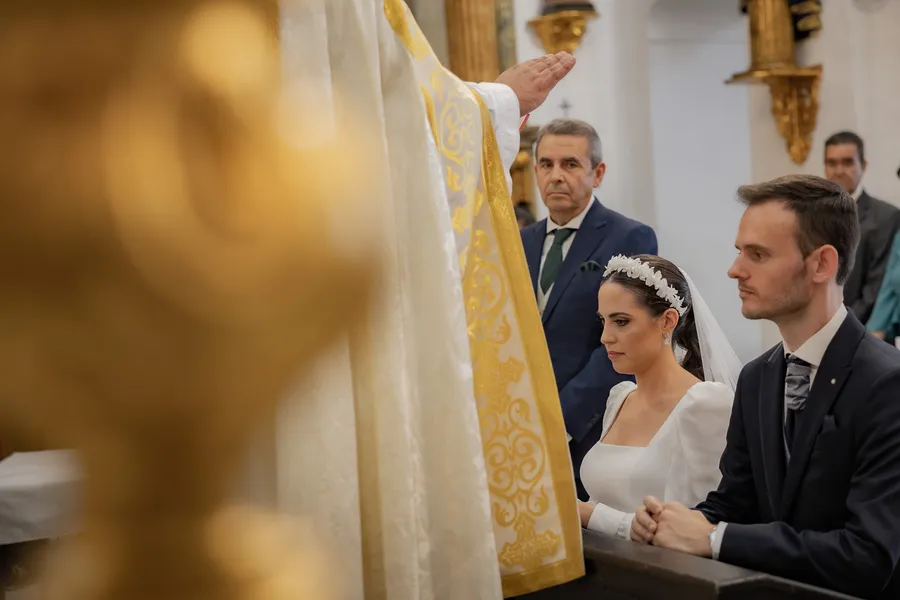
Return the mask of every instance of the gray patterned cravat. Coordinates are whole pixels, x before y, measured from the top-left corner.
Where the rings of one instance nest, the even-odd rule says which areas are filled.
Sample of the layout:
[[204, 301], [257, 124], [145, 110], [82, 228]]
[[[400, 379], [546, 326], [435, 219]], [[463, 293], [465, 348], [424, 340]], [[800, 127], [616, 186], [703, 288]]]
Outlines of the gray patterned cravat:
[[787, 360], [787, 370], [785, 380], [784, 403], [785, 409], [784, 432], [784, 439], [787, 458], [789, 461], [793, 443], [798, 413], [803, 410], [809, 394], [810, 384], [811, 365], [807, 362], [794, 356], [789, 356]]

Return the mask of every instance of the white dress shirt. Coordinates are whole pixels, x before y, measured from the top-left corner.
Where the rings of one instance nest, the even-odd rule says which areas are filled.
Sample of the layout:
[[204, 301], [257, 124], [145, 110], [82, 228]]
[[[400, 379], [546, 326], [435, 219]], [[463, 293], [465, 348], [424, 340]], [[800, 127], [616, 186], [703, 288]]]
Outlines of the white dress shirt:
[[785, 357], [794, 356], [811, 364], [810, 379], [810, 389], [811, 389], [819, 366], [829, 345], [847, 316], [848, 312], [845, 306], [841, 305], [829, 322], [792, 353], [785, 344]]
[[[560, 225], [555, 223], [549, 218], [547, 219], [546, 232], [542, 253], [537, 281], [540, 282], [540, 278], [543, 270], [545, 261], [553, 243], [553, 234], [557, 229], [566, 228], [576, 230], [563, 242], [562, 249], [562, 257], [564, 261], [573, 243], [579, 229], [589, 209], [597, 200], [593, 198], [586, 205], [582, 211], [567, 223]], [[543, 313], [550, 295], [553, 289], [553, 285], [544, 293], [541, 288], [540, 284], [538, 284], [537, 295], [538, 293], [538, 304], [540, 312]]]
[[[830, 344], [848, 314], [846, 307], [841, 305], [829, 322], [792, 352], [788, 349], [787, 344], [783, 342], [785, 357], [794, 356], [810, 364], [810, 390], [811, 390], [819, 367]], [[728, 523], [720, 522], [711, 540], [711, 551], [713, 559], [718, 560], [723, 538]], [[787, 415], [787, 408], [782, 412]]]

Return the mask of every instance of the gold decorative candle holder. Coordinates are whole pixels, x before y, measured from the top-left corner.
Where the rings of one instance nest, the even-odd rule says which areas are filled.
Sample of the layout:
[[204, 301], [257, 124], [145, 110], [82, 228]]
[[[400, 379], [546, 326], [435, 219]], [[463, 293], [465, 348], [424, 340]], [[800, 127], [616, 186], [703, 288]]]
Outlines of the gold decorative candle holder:
[[597, 12], [591, 7], [561, 10], [541, 15], [530, 20], [529, 24], [540, 40], [543, 48], [547, 53], [552, 54], [563, 51], [574, 54], [581, 43], [586, 31], [588, 21], [597, 17]]
[[727, 83], [762, 83], [769, 86], [772, 102], [772, 111], [779, 132], [785, 141], [792, 160], [797, 164], [803, 164], [809, 156], [819, 108], [819, 88], [822, 66], [804, 67], [797, 66], [795, 58], [795, 45], [790, 8], [785, 0], [750, 0], [748, 11], [751, 52], [751, 66], [747, 71], [733, 75]]

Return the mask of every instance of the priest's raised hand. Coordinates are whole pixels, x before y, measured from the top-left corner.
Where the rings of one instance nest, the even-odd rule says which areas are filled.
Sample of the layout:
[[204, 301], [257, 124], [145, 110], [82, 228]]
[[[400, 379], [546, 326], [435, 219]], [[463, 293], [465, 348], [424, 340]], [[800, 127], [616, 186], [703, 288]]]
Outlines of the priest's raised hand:
[[505, 84], [513, 90], [519, 100], [521, 116], [525, 116], [541, 106], [555, 86], [574, 68], [576, 61], [574, 57], [566, 52], [559, 52], [523, 62], [512, 67], [503, 72], [497, 79], [497, 83]]

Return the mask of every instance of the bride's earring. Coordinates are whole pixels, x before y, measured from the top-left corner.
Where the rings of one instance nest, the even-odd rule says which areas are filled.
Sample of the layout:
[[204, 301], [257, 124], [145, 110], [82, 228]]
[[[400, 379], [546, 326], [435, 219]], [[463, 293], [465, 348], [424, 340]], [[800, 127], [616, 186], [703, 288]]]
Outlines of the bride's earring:
[[667, 346], [669, 346], [671, 342], [671, 338], [669, 333], [665, 333], [664, 336], [664, 344]]

